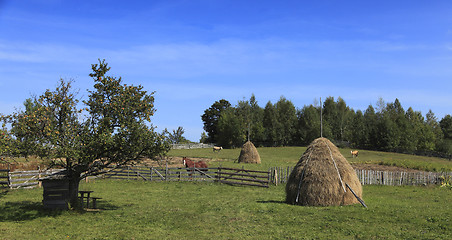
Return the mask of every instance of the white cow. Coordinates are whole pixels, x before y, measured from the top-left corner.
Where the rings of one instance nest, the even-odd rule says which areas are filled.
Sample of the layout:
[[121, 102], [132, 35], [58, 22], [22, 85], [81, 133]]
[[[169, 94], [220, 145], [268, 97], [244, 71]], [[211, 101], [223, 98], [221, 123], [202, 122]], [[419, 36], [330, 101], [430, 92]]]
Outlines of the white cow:
[[223, 149], [220, 145], [220, 147], [214, 146], [213, 148], [213, 152], [218, 152], [222, 150]]

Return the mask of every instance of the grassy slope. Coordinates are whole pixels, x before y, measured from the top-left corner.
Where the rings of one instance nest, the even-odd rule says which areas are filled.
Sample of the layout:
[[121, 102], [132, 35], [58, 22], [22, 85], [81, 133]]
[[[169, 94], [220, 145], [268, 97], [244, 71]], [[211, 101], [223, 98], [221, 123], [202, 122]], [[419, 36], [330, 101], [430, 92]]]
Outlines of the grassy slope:
[[[350, 149], [340, 149], [341, 153], [352, 163], [366, 163], [386, 165], [397, 166], [406, 168], [410, 168], [428, 171], [452, 171], [452, 161], [448, 161], [447, 159], [436, 158], [394, 153], [360, 150], [359, 158], [351, 158]], [[306, 149], [306, 147], [293, 147], [269, 148], [258, 148], [262, 163], [261, 165], [246, 164], [246, 168], [266, 170], [270, 167], [283, 166], [294, 166], [298, 161]], [[216, 161], [210, 166], [216, 166], [220, 164], [223, 166], [234, 167], [241, 167], [243, 164], [233, 163], [238, 157], [240, 153], [240, 149], [225, 149], [217, 153], [212, 152], [212, 149], [171, 150], [168, 155], [171, 156], [178, 156], [197, 157], [210, 158]]]
[[0, 196], [0, 239], [213, 239], [345, 239], [452, 239], [452, 205], [449, 200], [452, 191], [443, 188], [435, 187], [414, 187], [364, 186], [364, 198], [370, 209], [365, 209], [359, 205], [340, 207], [303, 207], [284, 204], [284, 185], [267, 189], [244, 187], [236, 187], [212, 183], [198, 183], [182, 182], [158, 183], [154, 182], [99, 180], [93, 183], [82, 183], [81, 189], [94, 190], [96, 196], [104, 197], [99, 204], [104, 210], [100, 212], [50, 212], [42, 210], [42, 189], [22, 190], [14, 190]]

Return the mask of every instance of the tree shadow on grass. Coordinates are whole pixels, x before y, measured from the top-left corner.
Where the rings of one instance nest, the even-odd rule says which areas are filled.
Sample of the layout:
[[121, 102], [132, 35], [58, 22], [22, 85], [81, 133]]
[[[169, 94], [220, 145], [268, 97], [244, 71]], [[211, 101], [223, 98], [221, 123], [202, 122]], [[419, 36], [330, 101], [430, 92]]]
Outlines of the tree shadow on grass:
[[[0, 206], [0, 222], [9, 222], [26, 221], [33, 220], [38, 218], [47, 217], [56, 217], [61, 215], [66, 212], [72, 210], [65, 210], [47, 209], [43, 206], [42, 202], [24, 201], [18, 202], [6, 202]], [[116, 206], [105, 202], [99, 205], [99, 210], [102, 211], [114, 210], [120, 208]], [[81, 214], [92, 214], [93, 212], [81, 210], [76, 211]]]
[[8, 189], [2, 189], [0, 192], [0, 198], [1, 198], [7, 195], [8, 191]]
[[25, 221], [43, 217], [53, 217], [61, 215], [62, 210], [50, 210], [44, 209], [42, 203], [40, 202], [24, 201], [19, 202], [7, 202], [0, 206], [0, 222], [13, 221]]

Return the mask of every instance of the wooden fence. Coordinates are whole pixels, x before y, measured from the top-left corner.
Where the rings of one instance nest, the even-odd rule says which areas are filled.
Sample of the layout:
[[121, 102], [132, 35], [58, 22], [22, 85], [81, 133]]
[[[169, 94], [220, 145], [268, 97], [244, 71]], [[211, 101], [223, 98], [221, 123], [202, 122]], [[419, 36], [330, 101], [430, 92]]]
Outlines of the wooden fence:
[[134, 180], [157, 181], [188, 181], [205, 180], [209, 180], [213, 181], [215, 178], [217, 168], [193, 168], [189, 169], [185, 168], [159, 168], [139, 166], [126, 166], [118, 168], [111, 169], [102, 176], [106, 178], [129, 180]]
[[217, 177], [218, 182], [234, 185], [241, 185], [261, 187], [269, 187], [270, 181], [270, 173], [266, 171], [259, 171], [242, 169], [228, 168], [222, 168], [218, 168]]
[[269, 187], [269, 172], [230, 168], [153, 168], [136, 166], [132, 167], [128, 166], [114, 169], [112, 169], [102, 177], [108, 178], [130, 180], [159, 181], [215, 181], [227, 184], [252, 186], [265, 187]]
[[[398, 185], [412, 185], [435, 184], [440, 184], [440, 176], [452, 176], [452, 172], [401, 172], [385, 171], [365, 170], [355, 169], [356, 173], [362, 185], [374, 184], [375, 185], [389, 185], [393, 186]], [[293, 169], [293, 167], [274, 167], [269, 169], [270, 175], [271, 183], [276, 184], [287, 183], [289, 176]]]
[[8, 172], [8, 187], [11, 188], [35, 187], [39, 185], [39, 179], [49, 176], [49, 175], [57, 173], [63, 170], [64, 169], [48, 169], [48, 170], [41, 171], [43, 170], [24, 171], [20, 171]]
[[[271, 184], [286, 184], [294, 167], [274, 167], [269, 169], [269, 171], [258, 171], [242, 169], [228, 168], [159, 168], [139, 166], [128, 166], [114, 169], [102, 176], [105, 178], [134, 180], [157, 181], [214, 181], [228, 184], [252, 186], [267, 187]], [[440, 176], [452, 176], [452, 172], [395, 172], [385, 171], [363, 170], [355, 170], [362, 185], [372, 184], [381, 185], [409, 185], [440, 184]], [[36, 170], [34, 171], [19, 171], [9, 172], [9, 170], [0, 170], [0, 187], [18, 188], [27, 187], [37, 187], [40, 179], [52, 174], [62, 171], [62, 169], [50, 169], [45, 171]]]
[[195, 143], [188, 143], [186, 144], [172, 144], [171, 148], [174, 149], [190, 149], [207, 148], [213, 148], [214, 144]]

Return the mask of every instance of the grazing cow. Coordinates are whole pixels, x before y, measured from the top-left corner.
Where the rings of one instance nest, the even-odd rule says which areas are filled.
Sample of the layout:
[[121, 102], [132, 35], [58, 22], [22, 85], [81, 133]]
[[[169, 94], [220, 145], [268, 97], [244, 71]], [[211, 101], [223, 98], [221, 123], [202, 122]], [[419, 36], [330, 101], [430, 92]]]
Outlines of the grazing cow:
[[358, 157], [359, 152], [357, 151], [359, 150], [354, 150], [356, 151], [351, 151], [352, 157], [355, 158], [353, 157]]
[[214, 146], [213, 148], [213, 152], [218, 152], [222, 150], [223, 149], [220, 145], [220, 147]]

